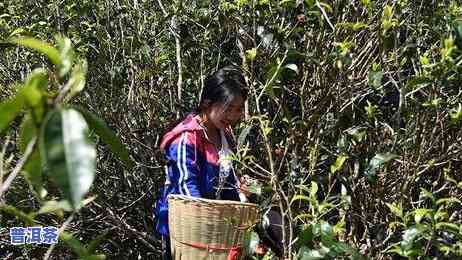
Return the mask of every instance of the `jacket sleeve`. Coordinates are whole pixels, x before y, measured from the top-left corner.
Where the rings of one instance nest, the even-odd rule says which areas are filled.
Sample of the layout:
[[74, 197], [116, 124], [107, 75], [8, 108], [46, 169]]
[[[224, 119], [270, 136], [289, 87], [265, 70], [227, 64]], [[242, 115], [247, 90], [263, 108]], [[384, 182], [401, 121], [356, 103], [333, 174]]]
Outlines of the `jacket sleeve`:
[[189, 137], [192, 133], [184, 132], [178, 137], [179, 141], [174, 145], [170, 145], [167, 152], [167, 156], [172, 160], [173, 165], [171, 166], [175, 167], [179, 174], [178, 178], [170, 181], [177, 181], [178, 188], [181, 194], [194, 197], [202, 197], [200, 192], [199, 181], [199, 175], [200, 171], [199, 167], [197, 163], [196, 152], [196, 144], [190, 141]]

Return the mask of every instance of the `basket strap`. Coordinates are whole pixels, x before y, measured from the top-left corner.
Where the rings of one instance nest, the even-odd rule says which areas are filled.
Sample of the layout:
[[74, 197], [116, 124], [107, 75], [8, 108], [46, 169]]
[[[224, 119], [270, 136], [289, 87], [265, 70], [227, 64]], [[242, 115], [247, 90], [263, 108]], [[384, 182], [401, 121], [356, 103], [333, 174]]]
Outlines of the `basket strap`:
[[201, 243], [197, 242], [190, 242], [190, 243], [178, 240], [177, 239], [173, 237], [173, 239], [177, 242], [181, 244], [200, 249], [204, 249], [208, 251], [226, 251], [230, 250], [228, 255], [227, 260], [237, 260], [240, 255], [241, 255], [242, 249], [241, 245], [239, 244], [235, 246], [231, 247], [221, 246], [211, 246], [208, 244]]
[[239, 245], [236, 246], [231, 248], [230, 252], [229, 252], [227, 260], [237, 260], [241, 254], [242, 251], [242, 247]]

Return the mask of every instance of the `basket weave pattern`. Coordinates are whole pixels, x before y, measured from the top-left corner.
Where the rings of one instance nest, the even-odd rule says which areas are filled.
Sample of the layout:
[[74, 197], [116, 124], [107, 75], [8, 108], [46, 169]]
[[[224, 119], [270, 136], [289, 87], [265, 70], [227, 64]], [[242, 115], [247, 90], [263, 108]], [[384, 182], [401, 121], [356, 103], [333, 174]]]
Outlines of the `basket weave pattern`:
[[256, 223], [258, 212], [257, 205], [249, 203], [244, 203], [235, 201], [221, 200], [213, 200], [198, 198], [194, 198], [182, 195], [169, 195], [168, 199], [169, 207], [169, 227], [171, 243], [172, 258], [176, 260], [196, 260], [203, 259], [226, 260], [232, 248], [240, 246], [243, 238], [244, 231], [251, 227]]

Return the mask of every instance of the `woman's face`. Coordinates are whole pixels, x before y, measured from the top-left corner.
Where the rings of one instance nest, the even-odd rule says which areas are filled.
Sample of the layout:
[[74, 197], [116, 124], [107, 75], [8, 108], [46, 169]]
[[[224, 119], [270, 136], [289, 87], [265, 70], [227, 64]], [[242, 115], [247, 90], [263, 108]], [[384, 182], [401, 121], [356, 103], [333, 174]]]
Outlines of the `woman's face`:
[[236, 96], [227, 106], [222, 103], [216, 103], [210, 106], [206, 111], [207, 117], [216, 128], [220, 129], [224, 129], [229, 126], [236, 124], [241, 118], [244, 105], [244, 99], [240, 96]]

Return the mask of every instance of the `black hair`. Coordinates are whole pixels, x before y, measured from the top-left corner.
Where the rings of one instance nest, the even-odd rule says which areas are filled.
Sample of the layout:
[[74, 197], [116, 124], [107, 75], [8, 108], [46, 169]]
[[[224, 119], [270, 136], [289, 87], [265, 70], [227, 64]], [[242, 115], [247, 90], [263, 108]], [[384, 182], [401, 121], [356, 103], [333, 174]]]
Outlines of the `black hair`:
[[227, 104], [232, 101], [236, 97], [240, 96], [246, 101], [248, 93], [247, 90], [247, 85], [242, 71], [238, 68], [234, 66], [225, 66], [214, 73], [207, 78], [205, 82], [204, 87], [201, 94], [199, 105], [194, 111], [198, 113], [201, 112], [208, 107], [216, 103], [222, 103]]
[[[241, 96], [245, 101], [248, 95], [247, 86], [243, 73], [240, 69], [234, 66], [229, 65], [220, 69], [208, 77], [205, 82], [201, 95], [199, 105], [192, 113], [198, 114], [211, 105], [220, 102], [226, 104], [230, 102], [236, 97]], [[167, 125], [163, 132], [163, 135], [170, 131], [184, 119], [182, 117]]]

